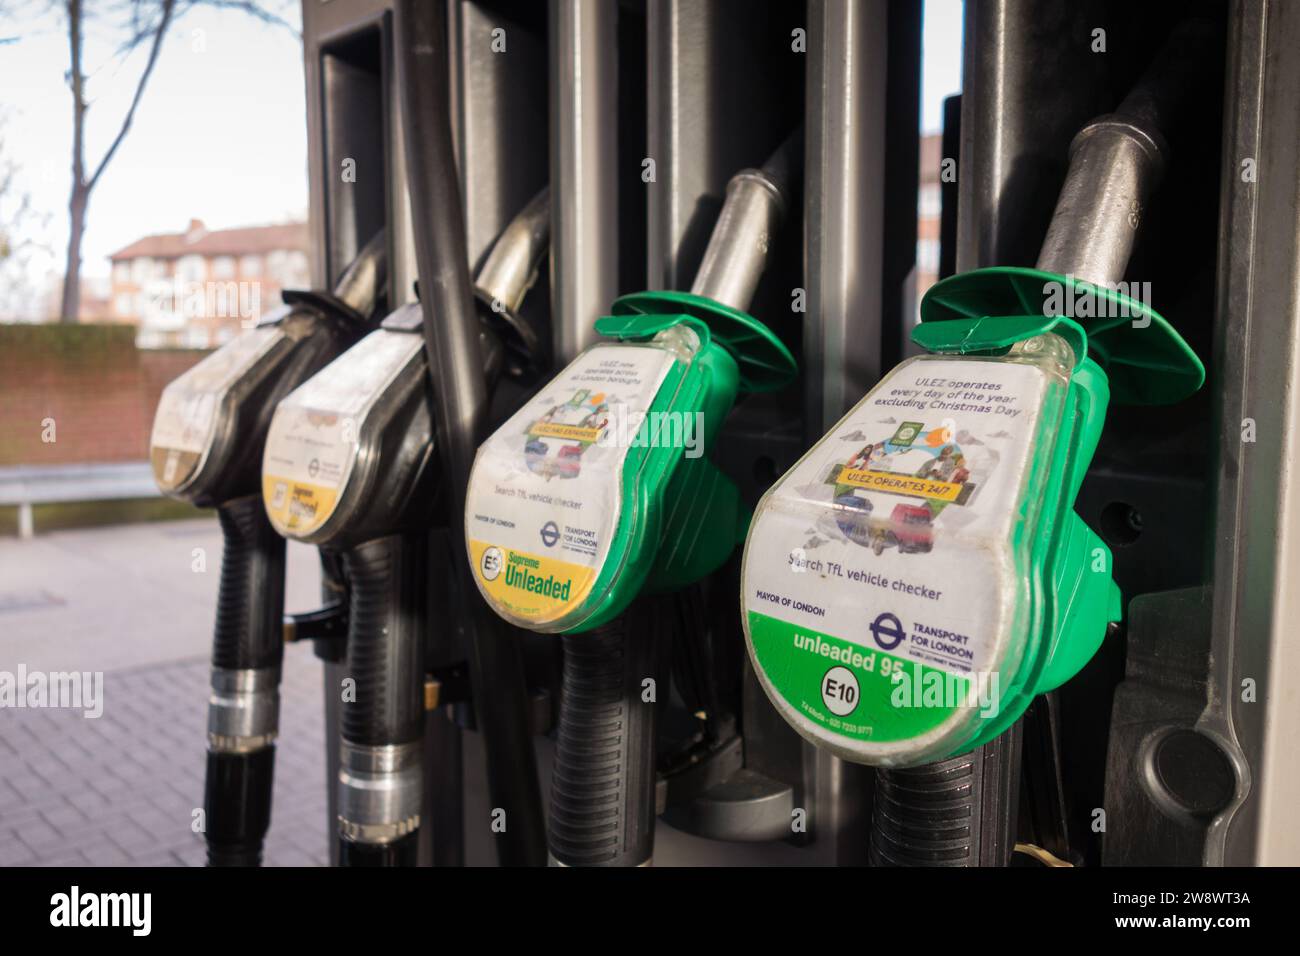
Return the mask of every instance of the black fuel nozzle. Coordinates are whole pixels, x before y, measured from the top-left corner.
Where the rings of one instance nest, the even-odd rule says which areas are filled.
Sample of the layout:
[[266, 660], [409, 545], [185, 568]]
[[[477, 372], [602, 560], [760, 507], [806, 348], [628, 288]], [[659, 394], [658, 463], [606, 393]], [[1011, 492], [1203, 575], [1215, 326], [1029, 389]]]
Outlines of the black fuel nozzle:
[[[348, 585], [344, 672], [350, 683], [342, 705], [337, 819], [340, 863], [347, 866], [414, 865], [423, 793], [421, 758], [424, 715], [424, 646], [430, 624], [427, 608], [428, 528], [448, 480], [437, 456], [422, 303], [400, 306], [374, 331], [280, 404], [270, 428], [263, 477], [266, 508], [277, 531], [340, 555]], [[545, 189], [503, 230], [480, 273], [479, 353], [486, 382], [495, 382], [501, 373], [519, 373], [535, 360], [536, 336], [519, 311], [547, 247], [549, 211]]]
[[332, 292], [286, 292], [285, 305], [168, 385], [160, 401], [151, 442], [151, 462], [159, 488], [172, 497], [217, 508], [224, 543], [214, 636], [208, 719], [208, 752], [205, 791], [205, 830], [211, 866], [257, 865], [270, 819], [275, 740], [278, 733], [279, 687], [283, 650], [285, 542], [270, 525], [262, 503], [260, 468], [262, 452], [274, 408], [281, 398], [361, 335], [382, 298], [386, 277], [386, 245], [382, 231], [366, 245]]

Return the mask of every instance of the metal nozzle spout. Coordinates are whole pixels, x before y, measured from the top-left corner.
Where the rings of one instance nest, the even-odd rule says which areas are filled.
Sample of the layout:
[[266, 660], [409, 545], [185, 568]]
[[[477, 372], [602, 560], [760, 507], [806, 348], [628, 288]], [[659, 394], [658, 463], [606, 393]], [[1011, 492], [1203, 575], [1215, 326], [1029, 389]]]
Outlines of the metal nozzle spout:
[[1075, 277], [1097, 285], [1112, 286], [1123, 279], [1146, 206], [1163, 173], [1167, 148], [1158, 131], [1149, 131], [1115, 114], [1089, 122], [1076, 136], [1071, 145], [1069, 168], [1037, 264], [1038, 269]]
[[362, 316], [369, 316], [374, 309], [378, 299], [384, 292], [387, 280], [387, 253], [386, 230], [380, 229], [365, 245], [341, 276], [334, 289], [334, 297]]
[[1215, 41], [1216, 31], [1208, 21], [1193, 17], [1177, 25], [1145, 73], [1113, 114], [1102, 116], [1085, 126], [1071, 143], [1069, 167], [1037, 265], [1041, 269], [1075, 277], [1104, 287], [1122, 281], [1147, 204], [1162, 178], [1169, 155], [1163, 132], [1195, 101], [1196, 85], [1204, 80], [1204, 60]]
[[761, 169], [745, 169], [734, 175], [728, 183], [725, 201], [691, 290], [692, 294], [708, 298], [741, 311], [747, 311], [766, 265], [773, 238], [783, 221], [790, 201], [792, 186], [802, 168], [803, 136], [801, 127], [788, 138]]
[[509, 223], [494, 243], [475, 280], [475, 296], [486, 309], [482, 311], [496, 332], [504, 337], [507, 350], [512, 354], [511, 368], [515, 373], [540, 359], [541, 338], [536, 329], [518, 314], [529, 290], [537, 280], [541, 261], [549, 249], [551, 220], [550, 193], [548, 187], [542, 189]]

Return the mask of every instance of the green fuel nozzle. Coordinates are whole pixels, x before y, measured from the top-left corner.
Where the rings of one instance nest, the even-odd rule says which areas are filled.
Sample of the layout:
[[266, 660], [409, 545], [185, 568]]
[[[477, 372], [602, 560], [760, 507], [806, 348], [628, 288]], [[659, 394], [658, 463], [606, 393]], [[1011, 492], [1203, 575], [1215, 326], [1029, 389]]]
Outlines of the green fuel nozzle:
[[550, 861], [559, 865], [640, 866], [653, 856], [656, 767], [656, 697], [646, 689], [662, 679], [662, 638], [680, 619], [674, 593], [717, 569], [736, 548], [746, 519], [737, 488], [708, 459], [720, 426], [741, 391], [776, 390], [793, 379], [796, 369], [787, 349], [748, 309], [788, 201], [788, 185], [802, 149], [802, 136], [794, 135], [762, 170], [742, 170], [729, 183], [725, 202], [691, 293], [645, 292], [621, 297], [594, 327], [607, 341], [588, 348], [479, 448], [467, 491], [466, 536], [476, 583], [492, 609], [511, 622], [532, 630], [565, 633], [562, 686], [548, 833]]
[[594, 327], [607, 340], [584, 351], [480, 448], [470, 480], [466, 512], [466, 533], [477, 584], [490, 606], [509, 621], [532, 630], [567, 633], [586, 630], [617, 617], [639, 593], [674, 591], [711, 573], [727, 559], [742, 534], [746, 517], [736, 487], [707, 459], [721, 425], [740, 392], [774, 390], [788, 384], [797, 373], [791, 354], [765, 325], [745, 312], [766, 264], [769, 245], [785, 213], [791, 172], [796, 170], [803, 137], [796, 135], [762, 169], [741, 171], [729, 181], [725, 203], [691, 292], [649, 291], [620, 297]]
[[1020, 717], [1034, 696], [1059, 686], [1090, 660], [1123, 607], [1106, 544], [1073, 512], [1074, 501], [1099, 440], [1108, 402], [1176, 402], [1200, 388], [1205, 369], [1186, 343], [1148, 303], [1141, 287], [1121, 284], [1144, 209], [1163, 171], [1165, 152], [1149, 87], [1140, 87], [1118, 110], [1087, 125], [1072, 142], [1069, 170], [1036, 268], [981, 268], [940, 281], [926, 294], [912, 339], [930, 352], [897, 366], [763, 497], [750, 528], [742, 574], [746, 638], [760, 682], [779, 711], [803, 736], [854, 762], [893, 767], [915, 766], [968, 751], [993, 739]]

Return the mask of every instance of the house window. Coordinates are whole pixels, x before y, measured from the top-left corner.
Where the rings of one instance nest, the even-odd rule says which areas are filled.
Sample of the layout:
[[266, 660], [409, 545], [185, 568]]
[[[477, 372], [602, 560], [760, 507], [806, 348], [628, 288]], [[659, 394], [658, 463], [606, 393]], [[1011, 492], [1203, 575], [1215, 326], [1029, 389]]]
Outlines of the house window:
[[138, 285], [142, 285], [151, 277], [153, 268], [153, 260], [147, 257], [140, 257], [131, 261], [131, 273], [132, 281]]
[[942, 212], [942, 197], [939, 185], [931, 183], [923, 185], [919, 190], [918, 207], [918, 213], [921, 218], [939, 219]]
[[262, 271], [262, 260], [260, 256], [250, 254], [241, 257], [239, 266], [241, 275], [245, 277], [255, 277], [260, 275]]
[[235, 261], [233, 257], [227, 256], [218, 256], [212, 259], [211, 267], [213, 278], [220, 279], [226, 279], [233, 278], [235, 274]]
[[187, 255], [180, 258], [177, 262], [176, 273], [183, 282], [200, 282], [205, 278], [205, 265], [203, 257], [196, 255]]
[[118, 316], [128, 316], [133, 314], [132, 309], [132, 296], [129, 294], [119, 294], [115, 299], [115, 311]]
[[921, 239], [917, 245], [917, 267], [919, 272], [933, 276], [937, 274], [939, 269], [940, 249], [939, 241], [932, 239]]
[[119, 261], [114, 264], [113, 273], [114, 281], [124, 284], [130, 281], [130, 264], [126, 261]]
[[271, 278], [283, 285], [286, 265], [286, 253], [281, 250], [271, 251], [267, 258], [267, 262], [268, 272]]
[[282, 284], [286, 287], [293, 288], [306, 288], [309, 284], [309, 263], [306, 255], [300, 251], [291, 251], [286, 258], [285, 273]]

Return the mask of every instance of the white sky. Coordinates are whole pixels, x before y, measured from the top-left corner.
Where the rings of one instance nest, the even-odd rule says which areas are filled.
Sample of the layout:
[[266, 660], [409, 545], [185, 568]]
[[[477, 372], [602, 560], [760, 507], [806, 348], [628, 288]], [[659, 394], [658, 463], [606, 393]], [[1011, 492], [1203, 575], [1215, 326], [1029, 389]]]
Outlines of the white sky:
[[[198, 8], [172, 27], [130, 132], [93, 193], [83, 245], [83, 276], [106, 276], [108, 254], [149, 233], [182, 231], [191, 217], [202, 219], [210, 229], [304, 218], [307, 205], [305, 102], [301, 47], [295, 35], [236, 12]], [[6, 156], [18, 165], [18, 185], [49, 220], [39, 237], [52, 253], [33, 262], [33, 278], [61, 270], [67, 234], [66, 207], [70, 177], [71, 104], [64, 76], [68, 59], [66, 33], [61, 14], [51, 11], [34, 22], [0, 18], [0, 38], [18, 36], [20, 41], [0, 45], [0, 124]], [[146, 54], [140, 50], [124, 62], [111, 63], [114, 37], [106, 24], [90, 23], [82, 60], [91, 77], [86, 153], [89, 167], [99, 162], [125, 112]], [[940, 129], [942, 99], [960, 87], [961, 0], [926, 0], [921, 126], [926, 133]]]
[[962, 22], [962, 0], [925, 0], [923, 30], [923, 53], [921, 98], [922, 112], [921, 128], [923, 133], [941, 132], [942, 127], [942, 104], [946, 97], [961, 90]]

